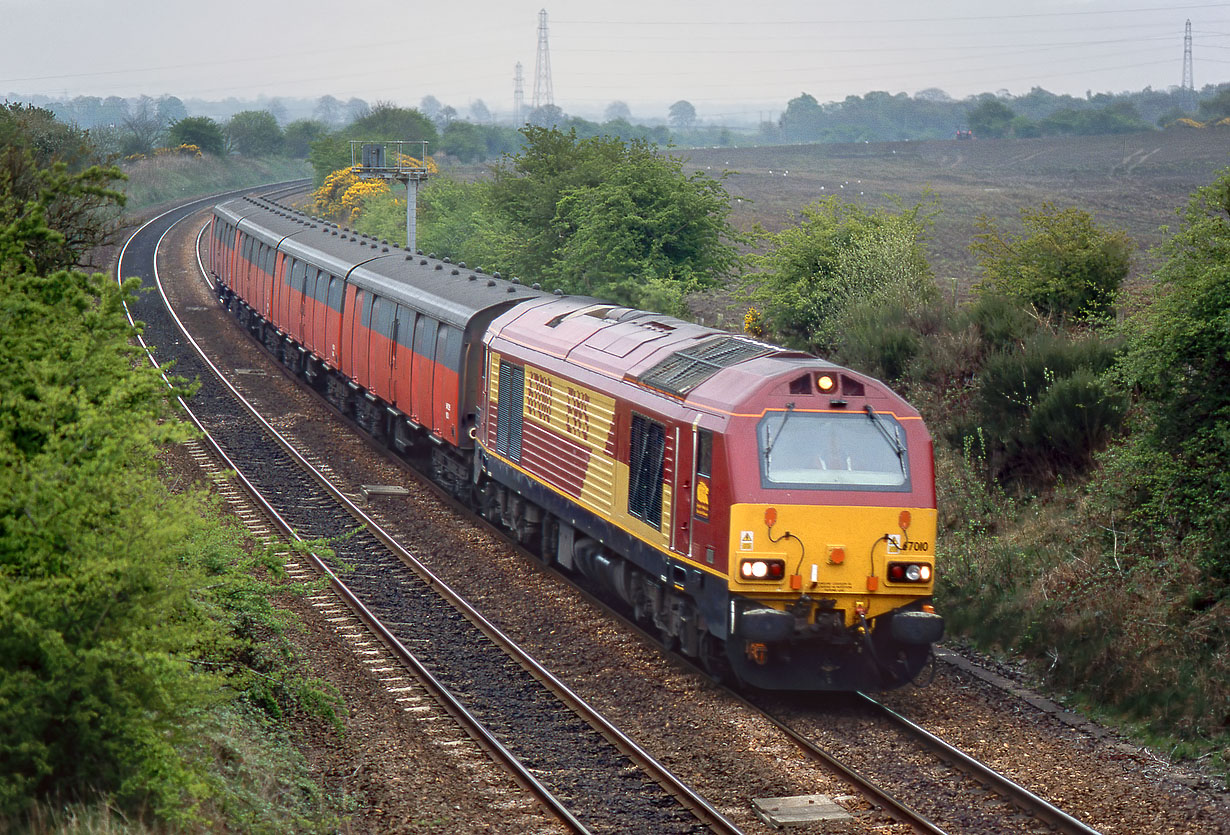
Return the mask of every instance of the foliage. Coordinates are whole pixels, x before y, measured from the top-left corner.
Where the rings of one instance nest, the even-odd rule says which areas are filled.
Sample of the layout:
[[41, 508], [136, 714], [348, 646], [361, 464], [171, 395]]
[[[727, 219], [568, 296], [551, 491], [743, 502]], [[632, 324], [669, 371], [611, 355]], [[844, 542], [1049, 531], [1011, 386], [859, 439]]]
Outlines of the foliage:
[[323, 184], [313, 194], [313, 212], [321, 217], [336, 219], [340, 218], [342, 209], [342, 201], [347, 191], [359, 180], [348, 165], [330, 173], [325, 179]]
[[979, 103], [968, 111], [967, 123], [977, 137], [1002, 137], [1008, 134], [1013, 120], [1016, 115], [1008, 105], [994, 97], [986, 96]]
[[126, 208], [134, 211], [163, 203], [169, 200], [306, 177], [310, 175], [310, 170], [302, 162], [276, 157], [253, 159], [232, 156], [218, 157], [209, 155], [201, 157], [176, 155], [160, 156], [124, 164], [123, 170], [127, 180], [125, 191], [127, 198]]
[[[482, 225], [481, 207], [483, 200], [484, 184], [470, 183], [446, 177], [434, 177], [419, 189], [417, 215], [417, 248], [425, 252], [455, 255], [458, 260], [465, 259], [475, 265], [495, 263], [490, 256], [484, 257], [472, 249], [473, 242], [479, 238]], [[365, 200], [361, 224], [364, 232], [404, 245], [406, 236], [406, 202], [391, 193]]]
[[387, 103], [379, 103], [340, 132], [324, 136], [312, 142], [308, 158], [315, 172], [315, 179], [318, 186], [333, 172], [351, 165], [351, 141], [375, 142], [398, 141], [426, 141], [430, 151], [439, 143], [439, 134], [435, 125], [428, 117], [418, 110], [400, 108]]
[[[39, 178], [44, 190], [16, 212], [12, 193], [0, 193], [5, 222], [0, 225], [0, 829], [33, 804], [100, 796], [128, 816], [158, 818], [177, 828], [205, 822], [209, 808], [224, 807], [219, 829], [251, 819], [260, 827], [297, 829], [317, 815], [302, 799], [281, 798], [258, 812], [246, 811], [233, 782], [212, 773], [217, 746], [207, 743], [207, 726], [225, 702], [273, 716], [301, 706], [328, 713], [328, 701], [295, 670], [277, 637], [285, 622], [268, 601], [269, 590], [249, 573], [256, 564], [237, 547], [235, 536], [204, 520], [212, 511], [197, 494], [171, 495], [157, 479], [158, 447], [187, 438], [187, 430], [173, 418], [172, 397], [190, 392], [138, 358], [123, 303], [134, 298], [135, 279], [121, 286], [106, 276], [58, 270], [42, 272], [30, 244], [73, 237], [72, 229], [50, 228], [48, 208], [73, 197], [80, 185], [62, 163]], [[275, 565], [260, 554], [264, 571]]]
[[484, 130], [478, 126], [468, 122], [455, 120], [446, 125], [441, 135], [440, 144], [441, 151], [452, 156], [465, 163], [486, 160], [488, 152], [483, 137]]
[[250, 157], [267, 156], [279, 153], [282, 149], [284, 138], [276, 119], [270, 112], [249, 110], [234, 114], [225, 126], [225, 133], [228, 141], [235, 152], [241, 155]]
[[[1195, 191], [1182, 214], [1183, 226], [1162, 249], [1167, 259], [1157, 274], [1159, 281], [1148, 302], [1127, 328], [1128, 349], [1118, 369], [1119, 378], [1136, 393], [1141, 412], [1141, 428], [1122, 452], [1123, 466], [1115, 468], [1113, 490], [1134, 509], [1135, 521], [1151, 540], [1182, 542], [1180, 553], [1190, 556], [1211, 576], [1230, 581], [1230, 561], [1225, 556], [1225, 543], [1230, 536], [1230, 524], [1221, 501], [1230, 491], [1230, 192], [1230, 169], [1225, 169], [1212, 184]], [[1160, 539], [1150, 532], [1165, 532]]]
[[284, 130], [282, 151], [288, 156], [297, 159], [308, 159], [312, 143], [329, 133], [330, 129], [328, 125], [321, 121], [306, 119], [301, 119], [289, 123]]
[[1121, 283], [1128, 273], [1133, 245], [1125, 232], [1100, 229], [1088, 212], [1075, 208], [1060, 209], [1047, 202], [1037, 209], [1021, 209], [1024, 232], [1019, 235], [1006, 235], [991, 218], [983, 216], [978, 221], [979, 233], [970, 249], [978, 255], [984, 278], [978, 287], [980, 291], [1002, 294], [1033, 306], [1041, 313], [1076, 320], [1094, 320], [1109, 313]]
[[1053, 113], [1038, 124], [1039, 133], [1047, 135], [1101, 135], [1127, 133], [1148, 130], [1150, 126], [1142, 119], [1134, 106], [1129, 101], [1120, 101], [1096, 110], [1061, 109]]
[[[996, 478], [1043, 483], [1056, 474], [1082, 471], [1121, 425], [1126, 411], [1126, 400], [1100, 378], [1114, 361], [1115, 347], [1092, 334], [1078, 340], [1041, 329], [1017, 348], [1000, 349], [990, 354], [978, 376], [972, 421], [987, 441], [987, 468]], [[971, 431], [957, 424], [956, 434]]]
[[574, 133], [527, 126], [523, 151], [496, 166], [484, 206], [487, 221], [476, 250], [490, 253], [503, 270], [548, 282], [570, 293], [591, 294], [633, 306], [650, 301], [677, 311], [685, 293], [714, 285], [732, 269], [735, 256], [728, 227], [729, 199], [721, 183], [701, 173], [684, 175], [681, 160], [660, 154], [644, 140], [623, 141], [608, 137], [579, 140]]
[[691, 103], [685, 100], [679, 100], [672, 104], [668, 111], [668, 123], [677, 130], [690, 130], [695, 123], [697, 116], [695, 108]]
[[799, 224], [776, 234], [763, 234], [760, 240], [767, 251], [750, 259], [753, 272], [743, 278], [752, 302], [763, 311], [772, 334], [793, 346], [821, 354], [836, 348], [847, 316], [858, 303], [871, 298], [929, 298], [936, 290], [921, 244], [929, 217], [925, 203], [893, 213], [882, 209], [870, 210], [831, 196], [802, 208]]
[[203, 116], [185, 118], [170, 124], [168, 136], [170, 142], [176, 145], [195, 145], [204, 152], [219, 156], [225, 153], [225, 137], [221, 127], [212, 119]]
[[82, 133], [56, 123], [49, 112], [13, 104], [0, 109], [0, 229], [8, 228], [8, 245], [18, 247], [28, 270], [46, 272], [83, 263], [89, 250], [110, 240], [126, 198], [113, 187], [124, 175], [114, 166], [100, 165]]

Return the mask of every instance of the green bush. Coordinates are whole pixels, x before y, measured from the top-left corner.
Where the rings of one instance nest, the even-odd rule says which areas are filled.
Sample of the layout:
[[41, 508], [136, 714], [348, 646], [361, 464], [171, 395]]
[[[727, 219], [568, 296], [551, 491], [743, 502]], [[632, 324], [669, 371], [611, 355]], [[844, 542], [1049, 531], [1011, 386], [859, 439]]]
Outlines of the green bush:
[[1119, 378], [1138, 395], [1139, 427], [1120, 458], [1132, 465], [1115, 467], [1117, 480], [1107, 486], [1107, 492], [1128, 501], [1141, 534], [1160, 542], [1159, 531], [1182, 541], [1182, 551], [1196, 561], [1209, 576], [1224, 587], [1230, 579], [1230, 558], [1226, 558], [1226, 542], [1230, 540], [1230, 516], [1225, 509], [1225, 497], [1230, 494], [1230, 326], [1230, 168], [1220, 172], [1215, 182], [1196, 191], [1183, 212], [1183, 226], [1162, 249], [1167, 259], [1158, 272], [1158, 283], [1140, 312], [1125, 328], [1129, 346], [1117, 370]]
[[970, 249], [978, 256], [984, 277], [979, 286], [980, 291], [1009, 296], [1033, 307], [1041, 313], [1076, 320], [1099, 320], [1110, 312], [1120, 285], [1129, 272], [1133, 244], [1124, 232], [1100, 229], [1088, 212], [1074, 208], [1060, 209], [1048, 202], [1036, 210], [1022, 209], [1021, 214], [1024, 231], [1021, 235], [1005, 235], [991, 218], [981, 217], [978, 223], [980, 231]]
[[930, 303], [938, 293], [923, 251], [922, 238], [929, 222], [931, 207], [922, 203], [896, 213], [879, 209], [873, 211], [831, 196], [802, 208], [800, 223], [779, 233], [763, 235], [760, 241], [767, 251], [748, 260], [753, 270], [742, 279], [751, 303], [765, 314], [774, 337], [790, 346], [825, 355], [840, 347], [847, 325], [847, 317], [857, 314], [860, 306], [870, 302], [916, 305]]
[[1122, 423], [1127, 403], [1098, 378], [1114, 360], [1116, 345], [1092, 335], [1077, 339], [1040, 331], [1016, 350], [1002, 349], [989, 355], [979, 375], [974, 410], [965, 424], [956, 424], [959, 432], [968, 432], [971, 424], [981, 428], [988, 440], [990, 472], [996, 477], [1026, 483], [1042, 483], [1054, 474], [1084, 470], [1093, 455]]

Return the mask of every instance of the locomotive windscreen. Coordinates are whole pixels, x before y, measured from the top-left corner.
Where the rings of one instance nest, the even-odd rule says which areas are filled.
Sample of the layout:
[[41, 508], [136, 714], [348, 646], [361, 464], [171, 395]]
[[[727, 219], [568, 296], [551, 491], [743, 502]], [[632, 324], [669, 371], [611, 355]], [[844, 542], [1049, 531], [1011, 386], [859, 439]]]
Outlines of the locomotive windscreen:
[[759, 423], [757, 431], [762, 485], [769, 488], [806, 488], [896, 490], [909, 490], [909, 473], [905, 434], [899, 423], [889, 415], [881, 413], [855, 413], [849, 414], [807, 413], [788, 410], [768, 413]]

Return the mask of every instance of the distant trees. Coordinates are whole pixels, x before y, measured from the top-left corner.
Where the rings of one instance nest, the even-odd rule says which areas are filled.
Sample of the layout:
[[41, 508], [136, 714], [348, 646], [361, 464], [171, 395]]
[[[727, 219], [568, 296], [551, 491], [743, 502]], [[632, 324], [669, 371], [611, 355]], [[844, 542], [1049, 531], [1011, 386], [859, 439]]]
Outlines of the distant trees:
[[616, 100], [607, 105], [604, 111], [604, 120], [608, 122], [619, 120], [630, 122], [632, 114], [628, 105], [622, 101]]
[[208, 117], [186, 117], [171, 124], [168, 134], [168, 141], [172, 146], [187, 145], [196, 145], [202, 152], [220, 156], [224, 155], [226, 138], [222, 129], [214, 120]]
[[225, 126], [225, 134], [232, 148], [241, 155], [251, 157], [272, 155], [281, 151], [283, 139], [283, 134], [275, 117], [267, 111], [248, 110], [234, 114]]
[[473, 123], [456, 120], [448, 123], [441, 134], [439, 145], [441, 151], [455, 157], [461, 161], [467, 163], [485, 159], [487, 155], [487, 149], [482, 134], [482, 129]]
[[475, 123], [484, 125], [492, 123], [494, 119], [491, 112], [482, 99], [476, 99], [470, 104], [469, 109], [471, 118]]
[[819, 141], [822, 137], [822, 130], [824, 118], [824, 111], [815, 98], [809, 94], [805, 93], [789, 101], [785, 111], [780, 119], [779, 124], [783, 140], [789, 142], [804, 142]]
[[690, 130], [696, 122], [697, 114], [694, 106], [686, 100], [680, 100], [673, 103], [668, 110], [668, 121], [671, 126], [679, 130]]
[[330, 129], [327, 123], [318, 120], [306, 119], [298, 119], [286, 125], [283, 135], [282, 152], [288, 156], [297, 159], [306, 159], [310, 152], [311, 144], [329, 133]]
[[967, 124], [977, 137], [988, 138], [1004, 137], [1009, 134], [1015, 114], [1010, 107], [995, 97], [985, 97], [977, 105], [970, 109], [967, 115]]
[[530, 111], [526, 117], [526, 123], [533, 126], [548, 128], [561, 126], [565, 121], [565, 115], [562, 109], [554, 104], [541, 106]]

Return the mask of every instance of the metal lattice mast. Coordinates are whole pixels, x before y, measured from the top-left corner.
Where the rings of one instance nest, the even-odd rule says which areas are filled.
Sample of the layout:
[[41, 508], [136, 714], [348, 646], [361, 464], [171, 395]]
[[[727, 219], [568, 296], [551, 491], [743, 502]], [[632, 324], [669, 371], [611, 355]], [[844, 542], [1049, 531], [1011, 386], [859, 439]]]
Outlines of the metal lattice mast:
[[1194, 92], [1193, 66], [1192, 59], [1192, 40], [1191, 21], [1188, 19], [1185, 26], [1183, 70], [1181, 87], [1186, 90]]
[[536, 74], [532, 104], [534, 109], [553, 104], [553, 97], [548, 39], [547, 11], [544, 9], [539, 11], [538, 42], [536, 61]]
[[514, 125], [519, 126], [523, 124], [525, 115], [524, 108], [524, 95], [523, 68], [521, 62], [517, 62], [515, 66], [514, 108], [513, 117]]

